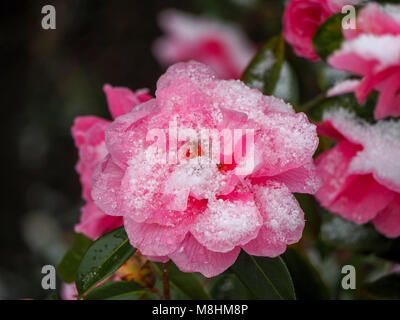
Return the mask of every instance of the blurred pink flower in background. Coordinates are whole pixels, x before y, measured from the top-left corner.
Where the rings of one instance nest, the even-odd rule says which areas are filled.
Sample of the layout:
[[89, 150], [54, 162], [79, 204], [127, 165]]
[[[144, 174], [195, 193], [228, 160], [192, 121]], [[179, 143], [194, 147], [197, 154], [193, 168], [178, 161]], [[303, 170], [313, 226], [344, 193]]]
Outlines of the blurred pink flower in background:
[[333, 111], [326, 111], [323, 118], [323, 122], [318, 125], [318, 133], [339, 141], [336, 146], [320, 155], [316, 161], [317, 167], [323, 181], [323, 187], [315, 194], [322, 206], [326, 207], [333, 213], [339, 214], [345, 218], [360, 224], [372, 221], [377, 229], [388, 237], [400, 237], [400, 123], [394, 121], [380, 122], [373, 125], [365, 122], [344, 109], [340, 109]]
[[348, 80], [338, 84], [330, 90], [329, 96], [350, 92], [354, 92], [359, 102], [362, 103], [373, 89], [377, 89], [380, 93], [374, 115], [376, 119], [380, 119], [390, 116], [400, 116], [400, 5], [392, 5], [380, 6], [372, 2], [362, 9], [358, 15], [357, 20], [357, 30], [348, 30], [344, 32], [346, 39], [342, 44], [341, 48], [335, 52], [328, 58], [328, 62], [335, 68], [347, 71], [363, 77], [362, 80]]
[[354, 3], [357, 1], [331, 0], [290, 0], [285, 9], [283, 20], [283, 30], [286, 41], [293, 46], [295, 53], [300, 56], [308, 59], [314, 61], [319, 59], [315, 53], [312, 46], [312, 39], [317, 29], [327, 18], [336, 13], [341, 11], [342, 5]]
[[328, 5], [326, 0], [290, 0], [286, 6], [283, 18], [283, 28], [285, 40], [292, 45], [296, 54], [310, 60], [318, 60], [319, 58], [315, 53], [312, 46], [312, 37], [321, 23], [326, 20], [329, 16], [335, 12]]
[[[107, 154], [107, 150], [105, 144], [105, 138], [104, 133], [105, 129], [111, 122], [107, 120], [93, 116], [85, 116], [76, 118], [72, 129], [72, 133], [76, 146], [79, 150], [79, 160], [76, 169], [79, 174], [82, 187], [82, 196], [86, 203], [82, 208], [81, 222], [75, 226], [76, 232], [80, 232], [92, 239], [96, 239], [103, 234], [117, 227], [122, 225], [122, 219], [118, 217], [114, 217], [104, 214], [93, 202], [91, 195], [91, 178], [94, 170]], [[144, 89], [133, 92], [125, 88], [116, 88], [106, 85], [104, 88], [107, 98], [110, 111], [114, 119], [115, 118], [130, 111], [135, 106], [151, 98]]]
[[246, 37], [240, 29], [235, 26], [209, 18], [196, 16], [171, 9], [161, 13], [159, 17], [159, 25], [166, 35], [154, 42], [153, 52], [156, 57], [163, 65], [168, 66], [174, 63], [191, 60], [195, 60], [209, 65], [216, 71], [220, 78], [227, 79], [238, 79], [252, 58], [255, 53], [255, 47]]
[[[291, 192], [315, 194], [320, 184], [312, 158], [318, 144], [315, 124], [311, 124], [303, 113], [296, 114], [291, 106], [276, 98], [267, 96], [237, 80], [220, 80], [212, 69], [202, 63], [193, 62], [172, 65], [157, 83], [156, 98], [139, 105], [130, 112], [114, 120], [106, 129], [106, 147], [109, 154], [94, 171], [92, 195], [96, 205], [109, 215], [124, 217], [124, 225], [132, 245], [147, 257], [156, 256], [158, 260], [172, 259], [183, 272], [200, 272], [208, 278], [217, 275], [233, 264], [242, 248], [251, 255], [275, 257], [285, 252], [287, 244], [296, 243], [301, 237], [304, 224], [304, 214]], [[178, 128], [205, 129], [254, 129], [254, 169], [246, 174], [240, 175], [234, 170], [239, 164], [213, 163], [207, 156], [206, 148], [208, 144], [200, 140], [200, 148], [192, 148], [193, 138], [179, 144], [178, 163], [151, 161], [158, 153], [153, 147], [154, 142], [146, 139], [147, 133], [154, 129], [168, 130], [171, 121], [176, 121]], [[247, 137], [240, 136], [233, 148], [242, 145]], [[222, 154], [227, 155], [230, 151], [224, 150]]]

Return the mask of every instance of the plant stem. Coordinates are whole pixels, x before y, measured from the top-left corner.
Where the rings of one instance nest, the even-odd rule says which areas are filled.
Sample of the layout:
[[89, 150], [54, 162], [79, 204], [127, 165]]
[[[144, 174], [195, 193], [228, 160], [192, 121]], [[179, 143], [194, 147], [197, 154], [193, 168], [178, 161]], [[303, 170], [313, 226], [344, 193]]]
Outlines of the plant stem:
[[164, 297], [160, 291], [156, 288], [154, 288], [156, 287], [152, 288], [149, 290], [150, 292], [155, 294], [158, 295], [162, 300]]
[[170, 300], [170, 296], [169, 279], [169, 263], [171, 262], [167, 261], [169, 262], [163, 263], [162, 273], [163, 277], [163, 281], [164, 299], [166, 300]]
[[307, 112], [309, 111], [316, 106], [326, 98], [326, 93], [324, 92], [322, 92], [314, 98], [302, 105], [300, 107], [298, 111], [301, 112]]

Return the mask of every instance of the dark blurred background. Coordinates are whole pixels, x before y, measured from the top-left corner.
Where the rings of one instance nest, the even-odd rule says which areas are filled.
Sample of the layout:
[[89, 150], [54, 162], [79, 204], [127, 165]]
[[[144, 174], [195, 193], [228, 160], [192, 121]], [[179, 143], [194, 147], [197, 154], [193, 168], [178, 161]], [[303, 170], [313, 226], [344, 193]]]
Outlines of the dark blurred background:
[[[79, 180], [74, 168], [78, 156], [69, 132], [75, 116], [90, 114], [110, 118], [102, 88], [105, 83], [136, 89], [146, 87], [154, 91], [156, 81], [164, 70], [151, 54], [151, 44], [161, 33], [156, 21], [157, 15], [162, 9], [175, 8], [194, 13], [208, 13], [240, 24], [252, 41], [259, 44], [280, 31], [283, 1], [252, 0], [142, 1], [91, 1], [87, 0], [49, 1], [36, 1], [4, 0], [0, 3], [0, 39], [2, 136], [3, 186], [0, 221], [0, 299], [43, 298], [49, 294], [41, 288], [41, 267], [46, 264], [56, 265], [70, 243], [74, 225], [79, 219], [81, 202]], [[55, 5], [57, 30], [43, 30], [41, 26], [42, 15], [41, 10], [45, 4]]]

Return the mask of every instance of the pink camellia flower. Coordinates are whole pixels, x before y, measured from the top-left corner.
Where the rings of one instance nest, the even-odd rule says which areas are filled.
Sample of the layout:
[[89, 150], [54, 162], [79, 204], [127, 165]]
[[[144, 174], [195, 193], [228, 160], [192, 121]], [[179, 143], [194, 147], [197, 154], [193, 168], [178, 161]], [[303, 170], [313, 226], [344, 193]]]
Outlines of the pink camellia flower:
[[[124, 216], [124, 225], [132, 245], [149, 258], [156, 255], [158, 262], [172, 259], [183, 272], [200, 272], [207, 277], [212, 277], [222, 272], [235, 262], [241, 248], [252, 255], [274, 257], [284, 253], [287, 244], [296, 243], [301, 237], [304, 224], [303, 212], [291, 192], [316, 193], [320, 183], [312, 158], [318, 143], [315, 125], [311, 124], [303, 113], [296, 114], [291, 106], [276, 98], [263, 95], [260, 91], [248, 87], [239, 80], [220, 80], [212, 69], [202, 63], [192, 62], [173, 64], [157, 82], [156, 98], [139, 105], [130, 112], [114, 120], [106, 129], [106, 147], [109, 154], [95, 170], [92, 180], [92, 196], [97, 206], [106, 213], [113, 216]], [[217, 137], [211, 141], [198, 132], [213, 132]], [[162, 149], [167, 144], [168, 154]], [[223, 148], [217, 148], [223, 140]]]
[[[105, 129], [111, 122], [107, 120], [93, 116], [84, 116], [76, 118], [72, 130], [72, 134], [76, 145], [79, 150], [79, 160], [76, 169], [79, 174], [82, 187], [82, 196], [86, 202], [82, 209], [81, 221], [75, 228], [76, 231], [84, 234], [92, 239], [96, 239], [101, 235], [123, 224], [121, 217], [114, 217], [104, 214], [93, 202], [91, 195], [91, 177], [95, 168], [103, 159], [107, 154], [104, 133]], [[109, 108], [112, 115], [115, 118], [130, 111], [135, 106], [151, 98], [144, 89], [133, 92], [125, 88], [115, 88], [107, 85], [103, 88], [107, 96]]]
[[324, 112], [323, 122], [319, 124], [318, 129], [319, 133], [338, 141], [337, 145], [332, 149], [320, 155], [316, 161], [318, 170], [323, 180], [323, 186], [315, 195], [322, 205], [334, 213], [339, 214], [345, 218], [360, 224], [372, 221], [377, 229], [388, 237], [400, 237], [400, 122], [391, 121], [379, 122], [373, 125], [365, 122], [344, 109]]
[[354, 4], [358, 2], [357, 0], [290, 0], [285, 9], [283, 19], [283, 30], [286, 41], [292, 45], [296, 54], [307, 59], [314, 61], [319, 59], [315, 53], [312, 46], [312, 39], [319, 26], [328, 18], [332, 15], [341, 11], [342, 7], [347, 4]]
[[240, 30], [235, 26], [219, 22], [210, 18], [197, 17], [189, 14], [170, 9], [161, 13], [159, 19], [159, 24], [166, 35], [155, 42], [153, 49], [154, 55], [163, 65], [168, 66], [174, 63], [183, 61], [194, 60], [207, 64], [213, 68], [221, 78], [228, 79], [238, 79], [248, 64], [255, 53], [255, 48]]
[[357, 18], [357, 30], [348, 30], [344, 32], [346, 39], [343, 43], [340, 49], [335, 52], [328, 59], [329, 64], [338, 69], [345, 70], [363, 77], [361, 81], [357, 80], [348, 80], [338, 84], [328, 92], [330, 96], [354, 91], [359, 102], [362, 103], [373, 89], [377, 89], [380, 93], [377, 105], [375, 109], [374, 115], [376, 119], [380, 119], [390, 116], [400, 116], [400, 13], [400, 6], [391, 5], [389, 6], [379, 6], [375, 3], [371, 3], [361, 10]]

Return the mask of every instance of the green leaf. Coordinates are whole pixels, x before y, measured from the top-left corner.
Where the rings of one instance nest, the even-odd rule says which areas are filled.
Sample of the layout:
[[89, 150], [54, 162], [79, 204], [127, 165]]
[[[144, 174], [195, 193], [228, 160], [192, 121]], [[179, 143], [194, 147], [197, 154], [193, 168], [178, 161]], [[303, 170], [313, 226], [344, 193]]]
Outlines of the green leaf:
[[234, 265], [231, 268], [238, 278], [248, 289], [255, 299], [276, 299], [274, 300], [285, 299], [292, 300], [296, 299], [293, 283], [289, 272], [283, 260], [279, 257], [275, 258], [259, 257], [251, 256], [242, 251]]
[[[189, 298], [195, 300], [207, 300], [211, 299], [211, 297], [204, 287], [199, 278], [196, 274], [190, 273], [185, 273], [179, 270], [177, 266], [171, 261], [169, 267], [169, 280], [172, 286], [176, 289], [180, 291], [184, 294]], [[162, 275], [162, 263], [154, 263], [160, 276]]]
[[322, 300], [329, 299], [329, 293], [327, 288], [324, 284], [317, 270], [311, 263], [309, 259], [305, 253], [299, 250], [292, 248], [287, 248], [286, 252], [282, 256], [291, 274], [296, 292], [297, 298], [301, 300], [312, 299], [317, 299]]
[[341, 44], [344, 39], [342, 32], [342, 20], [344, 16], [340, 11], [339, 13], [335, 14], [330, 17], [323, 23], [319, 27], [314, 35], [312, 43], [315, 52], [320, 58], [325, 59], [330, 55], [336, 50], [340, 48]]
[[66, 283], [70, 283], [75, 282], [76, 278], [76, 274], [80, 263], [85, 253], [88, 248], [93, 242], [88, 238], [82, 234], [76, 233], [74, 237], [72, 248], [69, 249], [65, 254], [58, 266], [57, 269], [58, 274], [62, 280]]
[[85, 297], [85, 300], [136, 300], [144, 295], [145, 291], [142, 287], [135, 283], [126, 281], [110, 281], [104, 283], [90, 291]]
[[239, 280], [235, 274], [226, 272], [212, 279], [212, 285], [210, 291], [211, 295], [213, 299], [222, 300], [247, 300], [252, 298], [252, 296], [248, 289], [245, 287], [243, 283]]
[[367, 294], [369, 297], [377, 299], [396, 299], [396, 300], [400, 299], [400, 273], [396, 272], [380, 278], [375, 281], [365, 284], [362, 288], [362, 292]]
[[288, 62], [285, 60], [282, 65], [279, 76], [278, 81], [272, 93], [273, 96], [283, 99], [285, 101], [290, 103], [294, 105], [298, 105], [299, 101], [299, 89], [298, 80], [296, 76], [294, 71]]
[[303, 238], [305, 237], [311, 239], [317, 238], [319, 234], [321, 221], [319, 213], [317, 211], [317, 205], [316, 200], [312, 195], [306, 194], [295, 193], [294, 195], [299, 203], [305, 215], [305, 219], [307, 222], [304, 229], [303, 234]]
[[45, 297], [45, 300], [60, 300], [59, 295], [58, 297], [57, 293], [51, 293]]
[[356, 98], [353, 93], [350, 93], [328, 98], [311, 111], [311, 118], [315, 121], [322, 121], [322, 116], [324, 111], [332, 109], [343, 108], [353, 112], [358, 116], [368, 122], [372, 123], [376, 122], [373, 115], [377, 100], [377, 96], [376, 93], [372, 93], [366, 100], [363, 104], [359, 104]]
[[264, 45], [257, 53], [244, 72], [241, 78], [244, 83], [251, 87], [259, 89], [262, 92], [267, 95], [272, 95], [274, 92], [280, 77], [282, 67], [284, 60], [284, 43], [283, 36], [280, 35], [273, 38]]
[[137, 250], [131, 246], [126, 233], [123, 227], [120, 227], [102, 236], [89, 247], [80, 264], [78, 270], [76, 282], [77, 289], [79, 294], [82, 295], [95, 285], [110, 275], [115, 271]]

